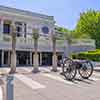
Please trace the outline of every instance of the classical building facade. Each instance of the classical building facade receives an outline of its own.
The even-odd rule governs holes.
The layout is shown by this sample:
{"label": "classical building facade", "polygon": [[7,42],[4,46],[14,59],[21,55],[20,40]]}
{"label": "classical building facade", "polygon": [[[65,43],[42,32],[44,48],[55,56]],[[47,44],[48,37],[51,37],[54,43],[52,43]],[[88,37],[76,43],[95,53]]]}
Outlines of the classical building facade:
{"label": "classical building facade", "polygon": [[[20,10],[18,9],[1,6],[0,7],[0,66],[9,66],[11,62],[11,53],[12,45],[11,30],[11,26],[12,24],[16,26],[16,34],[17,36],[16,41],[17,39],[16,46],[16,51],[17,57],[16,55],[17,62],[17,66],[31,66],[35,63],[33,62],[34,48],[34,42],[32,30],[35,28],[39,30],[39,34],[40,36],[38,42],[38,53],[39,57],[38,61],[40,66],[45,66],[52,65],[52,55],[53,57],[52,41],[51,36],[52,38],[52,34],[55,34],[55,21],[53,16],[49,16],[41,14],[35,13],[28,11]],[[62,55],[64,52],[64,50],[67,54],[67,43],[63,40],[57,40],[56,43],[56,48],[57,56],[58,60],[61,59]],[[80,44],[75,46],[75,45],[71,47],[71,50],[74,50],[74,48],[77,52],[77,46],[81,48],[80,45]],[[95,47],[92,43],[91,47],[89,43],[90,49]],[[85,44],[86,46],[86,43]]]}
{"label": "classical building facade", "polygon": [[[49,16],[41,14],[31,12],[8,7],[0,6],[0,66],[6,66],[10,65],[11,59],[11,41],[12,43],[11,36],[11,26],[13,23],[16,27],[17,41],[16,45],[17,61],[17,66],[30,66],[34,64],[33,62],[34,46],[34,40],[32,37],[33,34],[32,31],[34,28],[38,28],[39,30],[40,37],[38,41],[38,45],[39,65],[44,65],[44,66],[48,65],[52,65],[52,46],[51,35],[56,33],[55,32],[54,28],[55,26],[55,22],[53,16]],[[60,41],[57,41],[56,50],[57,50],[58,58],[59,59],[64,50],[64,47],[63,42],[61,46],[60,42],[61,43]]]}

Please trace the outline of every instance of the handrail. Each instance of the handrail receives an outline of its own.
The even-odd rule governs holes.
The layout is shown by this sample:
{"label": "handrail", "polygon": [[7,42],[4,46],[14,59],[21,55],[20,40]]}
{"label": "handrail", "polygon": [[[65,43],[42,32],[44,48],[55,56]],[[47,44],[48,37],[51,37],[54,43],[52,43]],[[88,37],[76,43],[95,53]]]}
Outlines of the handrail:
{"label": "handrail", "polygon": [[95,45],[95,40],[91,39],[73,39],[71,44],[74,45]]}
{"label": "handrail", "polygon": [[[95,40],[91,39],[73,39],[71,45],[90,45],[95,46]],[[16,38],[18,45],[19,43],[22,44],[30,44],[30,45],[34,44],[34,39],[31,37],[25,37],[27,38],[22,37],[18,37]],[[46,45],[51,46],[52,44],[52,40],[43,38],[44,37],[40,37],[38,41],[39,45],[45,45],[48,46]],[[11,43],[12,40],[11,35],[4,34],[0,34],[0,41],[4,42]],[[59,46],[57,47],[61,46],[61,47],[66,45],[65,42],[65,40],[56,40],[56,46]]]}

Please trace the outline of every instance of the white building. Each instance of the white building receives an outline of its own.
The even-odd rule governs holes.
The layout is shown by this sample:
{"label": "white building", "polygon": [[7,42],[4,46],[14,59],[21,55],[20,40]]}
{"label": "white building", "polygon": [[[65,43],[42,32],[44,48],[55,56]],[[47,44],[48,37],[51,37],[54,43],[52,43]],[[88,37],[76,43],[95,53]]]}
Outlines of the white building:
{"label": "white building", "polygon": [[[39,39],[38,46],[39,44],[38,48],[39,60],[39,65],[44,65],[44,66],[48,65],[52,65],[52,44],[51,37],[52,33],[55,34],[55,21],[53,16],[49,16],[41,14],[35,13],[28,11],[20,10],[18,9],[1,6],[0,7],[0,66],[9,66],[11,61],[11,41],[12,43],[11,36],[11,24],[15,24],[17,31],[17,41],[16,45],[17,59],[17,66],[21,66],[24,65],[29,66],[33,65],[33,61],[34,47],[34,41],[32,37],[32,29],[34,28],[38,28],[39,30],[39,34],[41,35]],[[56,49],[58,57],[58,59],[60,59],[62,54],[64,51],[66,47],[66,45],[64,42],[64,41],[57,40]]]}
{"label": "white building", "polygon": [[[41,14],[39,14],[31,12],[8,7],[0,6],[0,66],[4,66],[9,65],[11,60],[9,59],[11,55],[11,24],[15,24],[16,25],[17,33],[17,42],[16,46],[17,58],[17,65],[21,66],[24,65],[28,65],[28,66],[33,64],[33,56],[32,58],[34,51],[34,46],[33,44],[34,40],[32,38],[32,29],[34,28],[38,28],[39,30],[39,34],[41,35],[39,39],[38,53],[39,55],[39,64],[42,65],[52,65],[52,45],[51,38],[50,38],[52,33],[54,33],[54,28],[55,22],[53,16],[49,16]],[[58,40],[57,51],[58,54],[63,52],[64,50],[64,45],[58,44],[60,43]]]}

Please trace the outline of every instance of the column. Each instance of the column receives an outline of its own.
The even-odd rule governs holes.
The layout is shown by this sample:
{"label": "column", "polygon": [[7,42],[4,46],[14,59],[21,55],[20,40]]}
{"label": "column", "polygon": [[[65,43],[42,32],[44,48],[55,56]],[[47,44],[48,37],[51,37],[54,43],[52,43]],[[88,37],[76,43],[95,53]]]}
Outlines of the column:
{"label": "column", "polygon": [[1,59],[2,63],[1,61],[3,67],[4,63],[4,51],[2,49],[2,61]]}
{"label": "column", "polygon": [[4,33],[3,32],[3,28],[4,24],[3,26],[4,22],[5,21],[1,20],[0,25],[0,34]]}
{"label": "column", "polygon": [[40,53],[40,65],[42,65],[42,53]]}
{"label": "column", "polygon": [[54,53],[52,59],[52,65],[53,63],[52,67],[53,65],[52,71],[56,72],[57,70],[57,55],[58,54]]}
{"label": "column", "polygon": [[11,56],[10,55],[10,51],[8,51],[8,64],[10,67]]}
{"label": "column", "polygon": [[39,58],[38,60],[39,56],[38,53],[36,53],[33,55],[34,59],[33,57],[34,63],[34,67],[33,72],[35,73],[39,72],[39,60],[38,62]]}
{"label": "column", "polygon": [[0,20],[0,35],[1,33],[1,18]]}
{"label": "column", "polygon": [[71,50],[70,47],[70,43],[69,45],[67,40],[65,40],[64,45],[64,53],[63,57],[69,57],[70,55]]}
{"label": "column", "polygon": [[22,33],[21,33],[24,38],[25,30],[24,31],[25,27],[24,23],[23,22],[22,25]]}
{"label": "column", "polygon": [[30,65],[32,65],[32,51],[30,51]]}

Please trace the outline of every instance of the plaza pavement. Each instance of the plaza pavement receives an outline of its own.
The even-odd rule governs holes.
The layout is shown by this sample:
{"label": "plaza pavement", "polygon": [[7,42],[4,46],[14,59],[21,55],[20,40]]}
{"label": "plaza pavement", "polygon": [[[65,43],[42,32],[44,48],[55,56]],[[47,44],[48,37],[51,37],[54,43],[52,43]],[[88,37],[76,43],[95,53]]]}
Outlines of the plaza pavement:
{"label": "plaza pavement", "polygon": [[1,85],[0,88],[0,100],[3,100],[3,93]]}
{"label": "plaza pavement", "polygon": [[1,79],[1,75],[0,77],[0,100],[4,100],[3,95],[4,97],[3,91],[4,93],[3,88],[4,83],[3,80]]}
{"label": "plaza pavement", "polygon": [[[27,67],[21,67],[17,68],[17,73],[13,75],[10,75],[14,77],[13,80],[13,100],[100,100],[100,92],[99,94],[100,88],[100,73],[98,72],[94,72],[90,79],[86,80],[82,79],[78,74],[77,76],[73,82],[67,80],[66,81],[64,77],[59,74],[61,72],[60,67],[58,72],[51,72],[51,68],[49,67],[46,68],[42,67],[40,68],[40,72],[36,74],[33,74],[32,71],[33,68],[31,67],[25,68]],[[2,70],[7,73],[10,70],[6,68]],[[7,76],[4,76],[2,79],[4,82],[7,78]]]}

